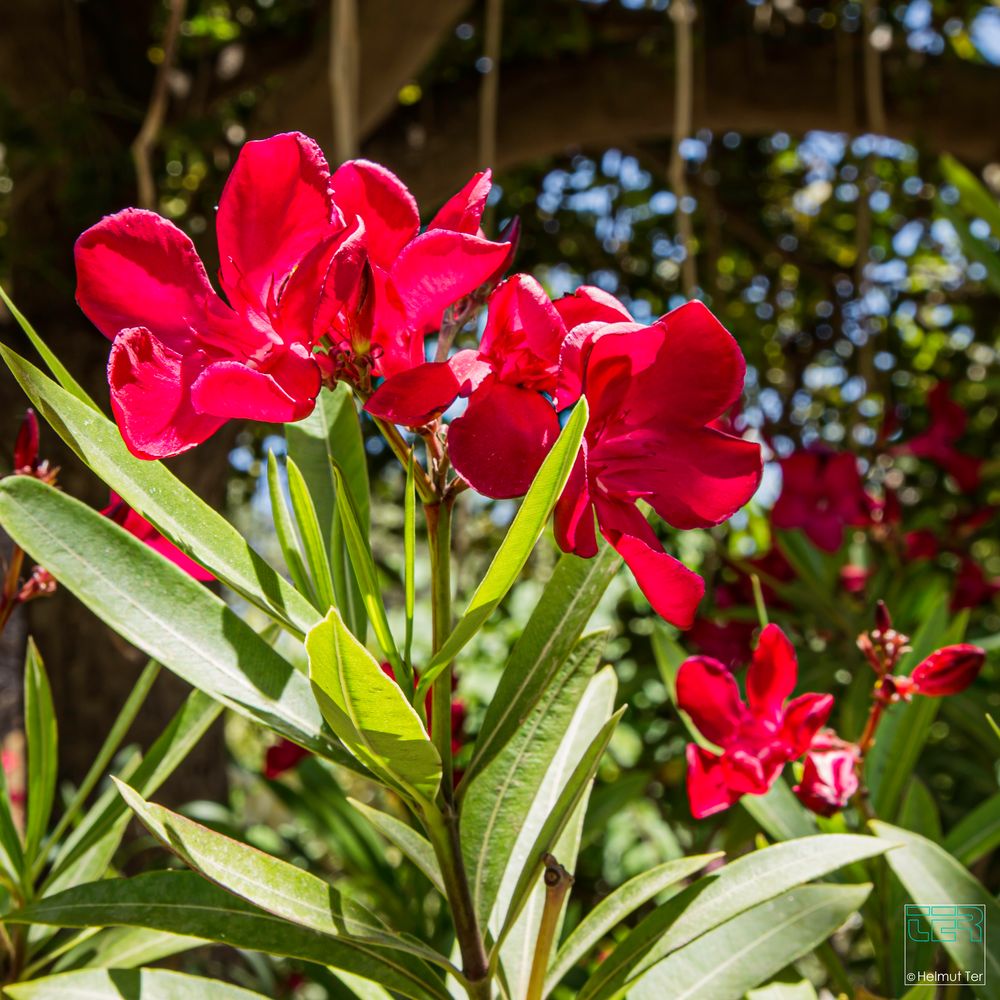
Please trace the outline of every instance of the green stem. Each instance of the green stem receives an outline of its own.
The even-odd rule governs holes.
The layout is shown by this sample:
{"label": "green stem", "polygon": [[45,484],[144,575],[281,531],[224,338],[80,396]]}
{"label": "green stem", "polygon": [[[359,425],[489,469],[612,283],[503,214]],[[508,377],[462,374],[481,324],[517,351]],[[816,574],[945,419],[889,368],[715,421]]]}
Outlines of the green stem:
{"label": "green stem", "polygon": [[[452,506],[450,502],[444,501],[425,506],[429,545],[432,583],[432,640],[434,653],[441,648],[452,628],[451,603],[451,526]],[[452,669],[450,663],[434,681],[432,686],[431,737],[441,757],[443,770],[442,791],[445,801],[450,803],[452,799],[453,766],[451,744],[451,717]]]}
{"label": "green stem", "polygon": [[551,855],[547,853],[545,860],[544,882],[546,891],[543,911],[538,932],[526,996],[526,1000],[542,1000],[552,947],[557,933],[560,916],[566,896],[572,886],[574,879],[564,867]]}

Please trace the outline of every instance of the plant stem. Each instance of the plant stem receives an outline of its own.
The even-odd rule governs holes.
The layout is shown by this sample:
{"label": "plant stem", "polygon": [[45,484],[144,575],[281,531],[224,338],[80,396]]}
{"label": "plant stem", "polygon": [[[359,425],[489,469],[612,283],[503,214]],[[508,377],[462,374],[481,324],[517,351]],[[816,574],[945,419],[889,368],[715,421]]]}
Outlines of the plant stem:
{"label": "plant stem", "polygon": [[[425,824],[440,865],[460,949],[466,988],[471,1000],[490,1000],[489,967],[466,874],[459,836],[458,817],[453,806],[453,767],[451,743],[451,717],[452,669],[450,663],[434,681],[431,690],[431,736],[442,760],[441,809],[433,806],[425,811]],[[452,500],[448,499],[425,505],[432,583],[432,644],[435,652],[441,647],[451,630],[451,536]]]}
{"label": "plant stem", "polygon": [[[440,649],[451,630],[451,525],[452,507],[451,502],[443,501],[425,506],[429,545],[432,586],[432,640],[434,653]],[[452,669],[450,663],[432,683],[431,736],[441,758],[443,767],[442,790],[445,801],[451,803],[453,772],[451,742],[451,715]]]}
{"label": "plant stem", "polygon": [[544,882],[546,890],[545,901],[534,952],[526,996],[526,1000],[542,1000],[552,947],[557,931],[559,919],[565,898],[573,883],[574,879],[564,867],[558,863],[554,856],[547,854],[545,860]]}

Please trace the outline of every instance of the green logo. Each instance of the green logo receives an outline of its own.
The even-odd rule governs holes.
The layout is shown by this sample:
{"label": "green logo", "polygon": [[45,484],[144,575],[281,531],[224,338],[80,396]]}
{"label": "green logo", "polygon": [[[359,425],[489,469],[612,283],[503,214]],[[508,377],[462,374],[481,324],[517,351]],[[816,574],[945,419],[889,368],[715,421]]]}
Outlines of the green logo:
{"label": "green logo", "polygon": [[[934,984],[981,985],[986,983],[986,907],[979,904],[906,904],[904,910],[905,923],[904,964],[905,980],[907,984]],[[960,954],[965,954],[972,967],[944,973],[934,971],[934,946],[962,944]]]}

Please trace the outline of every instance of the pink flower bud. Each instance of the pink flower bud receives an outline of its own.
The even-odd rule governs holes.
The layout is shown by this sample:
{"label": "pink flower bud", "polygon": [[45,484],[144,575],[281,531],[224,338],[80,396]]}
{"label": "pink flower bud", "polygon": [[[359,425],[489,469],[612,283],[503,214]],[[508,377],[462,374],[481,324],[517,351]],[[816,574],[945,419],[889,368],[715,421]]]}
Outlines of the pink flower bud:
{"label": "pink flower bud", "polygon": [[985,661],[985,650],[969,644],[959,644],[945,647],[931,654],[914,669],[910,678],[914,692],[925,696],[938,697],[962,692],[975,680]]}
{"label": "pink flower bud", "polygon": [[806,756],[802,781],[792,789],[803,804],[818,815],[829,816],[846,806],[859,787],[857,769],[860,753],[856,745],[842,741],[833,731],[827,730],[818,735]]}

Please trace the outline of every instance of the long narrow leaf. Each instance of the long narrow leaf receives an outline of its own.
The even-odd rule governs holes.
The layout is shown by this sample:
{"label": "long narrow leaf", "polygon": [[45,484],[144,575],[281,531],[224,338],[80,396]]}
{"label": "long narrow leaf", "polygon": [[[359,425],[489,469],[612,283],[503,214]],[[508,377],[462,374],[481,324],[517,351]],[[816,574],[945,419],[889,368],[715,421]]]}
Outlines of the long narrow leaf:
{"label": "long narrow leaf", "polygon": [[289,457],[286,462],[289,490],[300,541],[320,605],[321,613],[336,605],[329,557],[314,504],[302,474],[293,460]]}
{"label": "long narrow leaf", "polygon": [[412,672],[412,645],[414,625],[415,605],[416,520],[415,460],[412,450],[408,458],[404,498],[404,592],[405,634],[403,658],[408,670]]}
{"label": "long narrow leaf", "polygon": [[264,1000],[263,994],[219,981],[160,969],[113,969],[74,971],[6,987],[4,992],[13,1000],[121,1000],[129,997],[144,1000],[203,1000],[207,997],[217,1000]]}
{"label": "long narrow leaf", "polygon": [[55,795],[58,766],[58,738],[56,717],[49,683],[41,657],[33,640],[29,638],[25,665],[24,708],[28,763],[27,770],[27,815],[25,829],[25,865],[32,865],[48,826]]}
{"label": "long narrow leaf", "polygon": [[47,377],[38,368],[1,344],[0,355],[40,414],[87,465],[131,506],[149,520],[162,534],[242,596],[298,634],[304,635],[319,617],[314,608],[255,551],[229,522],[186,487],[161,463],[137,459],[129,453],[115,424]]}
{"label": "long narrow leaf", "polygon": [[276,537],[286,566],[294,584],[301,593],[306,595],[319,612],[323,613],[321,603],[306,566],[306,561],[284,493],[277,461],[273,452],[269,452],[267,462],[267,480],[272,519]]}
{"label": "long narrow leaf", "polygon": [[541,534],[569,477],[578,454],[589,415],[586,399],[581,397],[552,449],[544,460],[486,574],[474,593],[464,613],[449,636],[422,673],[418,690],[418,699],[428,691],[434,680],[474,636],[493,613],[520,574]]}
{"label": "long narrow leaf", "polygon": [[243,949],[290,957],[342,969],[375,981],[413,1000],[451,1000],[448,993],[431,967],[407,955],[322,934],[283,920],[221,889],[194,872],[163,871],[126,879],[107,879],[79,886],[46,898],[4,917],[8,923],[52,925],[58,927],[120,926],[142,927],[189,935]]}

